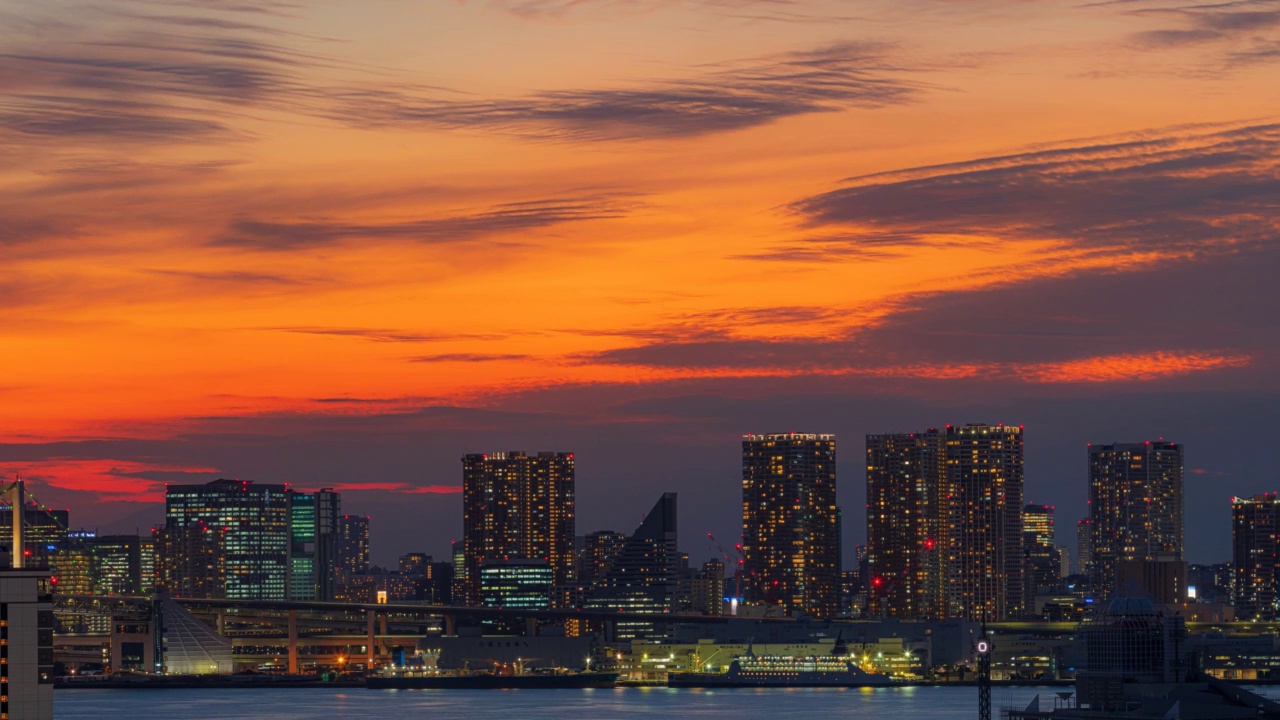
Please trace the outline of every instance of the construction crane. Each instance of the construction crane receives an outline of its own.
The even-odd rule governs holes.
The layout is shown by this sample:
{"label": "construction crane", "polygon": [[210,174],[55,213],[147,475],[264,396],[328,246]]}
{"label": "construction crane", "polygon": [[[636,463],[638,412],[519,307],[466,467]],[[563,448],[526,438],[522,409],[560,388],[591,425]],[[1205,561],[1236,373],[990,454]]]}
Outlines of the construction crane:
{"label": "construction crane", "polygon": [[727,564],[735,567],[735,590],[734,597],[742,599],[742,576],[745,571],[745,557],[741,550],[741,545],[735,546],[734,551],[737,556],[736,562],[716,539],[712,533],[708,531],[707,536],[709,540],[716,548],[724,558]]}

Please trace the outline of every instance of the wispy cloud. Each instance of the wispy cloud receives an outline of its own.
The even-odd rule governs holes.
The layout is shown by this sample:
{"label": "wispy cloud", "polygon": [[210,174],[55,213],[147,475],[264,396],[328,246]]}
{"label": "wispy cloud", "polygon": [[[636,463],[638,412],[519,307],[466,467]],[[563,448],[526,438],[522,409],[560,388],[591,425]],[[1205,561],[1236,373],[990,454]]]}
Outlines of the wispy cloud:
{"label": "wispy cloud", "polygon": [[1201,67],[1201,71],[1217,74],[1275,59],[1274,47],[1280,39],[1276,32],[1280,27],[1280,3],[1275,0],[1230,0],[1225,2],[1140,2],[1121,5],[1127,13],[1171,24],[1158,28],[1136,32],[1130,36],[1130,43],[1141,50],[1179,50],[1189,47],[1202,46],[1212,54],[1211,67]]}
{"label": "wispy cloud", "polygon": [[276,221],[245,219],[235,221],[213,244],[276,251],[282,251],[333,244],[348,240],[405,241],[424,243],[456,243],[502,233],[535,230],[565,223],[621,218],[633,205],[628,199],[613,194],[578,198],[560,198],[504,204],[472,213],[395,222],[360,223],[335,219],[307,219]]}
{"label": "wispy cloud", "polygon": [[80,6],[52,23],[33,19],[26,32],[0,31],[0,130],[30,139],[48,138],[100,142],[110,139],[122,142],[223,140],[243,135],[227,121],[253,108],[294,109],[311,106],[324,95],[301,79],[303,69],[325,64],[321,59],[295,50],[280,39],[287,34],[259,20],[226,19],[226,5],[189,5],[183,14],[158,15],[131,10],[138,5],[127,3],[111,6]]}
{"label": "wispy cloud", "polygon": [[814,253],[819,258],[842,249],[882,251],[925,244],[954,243],[959,239],[1054,240],[1074,247],[1164,250],[1209,249],[1217,245],[1264,242],[1274,237],[1280,202],[1280,125],[1257,125],[1237,128],[1181,129],[1041,148],[1019,153],[850,178],[843,188],[804,199],[790,205],[805,227],[825,230],[822,239],[804,238],[763,257],[792,250]]}
{"label": "wispy cloud", "polygon": [[262,330],[312,335],[331,336],[351,338],[381,343],[425,343],[455,340],[485,340],[502,339],[501,335],[485,334],[429,333],[379,328],[326,327],[313,326],[296,326],[292,327],[275,327],[257,328]]}
{"label": "wispy cloud", "polygon": [[441,353],[443,354],[425,355],[417,356],[410,358],[410,362],[423,363],[475,363],[526,360],[533,356],[525,354],[479,353]]}
{"label": "wispy cloud", "polygon": [[625,140],[692,137],[759,126],[792,116],[857,108],[876,108],[910,102],[925,85],[912,77],[912,72],[892,59],[892,47],[870,43],[845,43],[812,50],[756,59],[738,64],[703,68],[703,74],[683,79],[653,81],[628,87],[549,91],[512,99],[472,100],[423,99],[380,89],[347,96],[352,109],[341,115],[372,127],[425,127],[494,130],[549,139],[570,140]]}

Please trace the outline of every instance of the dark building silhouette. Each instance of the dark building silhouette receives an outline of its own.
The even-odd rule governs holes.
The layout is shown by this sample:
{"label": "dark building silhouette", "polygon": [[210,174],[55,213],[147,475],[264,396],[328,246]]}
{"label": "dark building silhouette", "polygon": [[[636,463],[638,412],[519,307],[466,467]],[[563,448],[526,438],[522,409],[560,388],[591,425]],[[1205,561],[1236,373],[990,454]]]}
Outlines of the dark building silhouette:
{"label": "dark building silhouette", "polygon": [[834,435],[788,433],[744,436],[743,445],[743,549],[747,582],[744,589],[749,601],[761,602],[822,618],[834,616],[839,611],[839,549],[838,510],[836,502],[836,452]]}
{"label": "dark building silhouette", "polygon": [[1099,597],[1106,597],[1116,588],[1117,562],[1124,560],[1183,560],[1183,447],[1176,442],[1144,442],[1089,446],[1089,500],[1092,559],[1090,576],[1092,589]]}
{"label": "dark building silhouette", "polygon": [[1018,617],[1023,612],[1025,571],[1022,522],[1024,474],[1023,429],[1019,426],[971,424],[961,427],[947,426],[944,438],[945,479],[948,497],[947,512],[949,530],[947,583],[950,615],[972,620],[1002,621]]}
{"label": "dark building silhouette", "polygon": [[[677,545],[677,493],[664,493],[633,534],[628,537],[620,553],[587,599],[585,606],[589,609],[659,614],[672,612],[679,592],[681,560]],[[641,636],[656,631],[656,624],[618,622],[617,639]]]}
{"label": "dark building silhouette", "polygon": [[1280,575],[1277,571],[1280,529],[1280,500],[1276,493],[1264,493],[1248,499],[1232,497],[1232,526],[1234,582],[1233,593],[1237,619],[1244,620],[1276,618],[1280,599]]}
{"label": "dark building silhouette", "polygon": [[545,560],[552,567],[555,584],[568,584],[574,577],[575,504],[573,453],[541,452],[533,456],[520,452],[500,452],[487,454],[470,454],[463,457],[463,520],[465,573],[461,580],[468,604],[479,604],[479,568],[485,561],[521,559]]}
{"label": "dark building silhouette", "polygon": [[945,568],[946,527],[945,522],[946,503],[943,466],[942,436],[936,429],[921,433],[868,435],[866,441],[867,467],[867,574],[868,611],[872,616],[908,619],[934,619],[946,617]]}

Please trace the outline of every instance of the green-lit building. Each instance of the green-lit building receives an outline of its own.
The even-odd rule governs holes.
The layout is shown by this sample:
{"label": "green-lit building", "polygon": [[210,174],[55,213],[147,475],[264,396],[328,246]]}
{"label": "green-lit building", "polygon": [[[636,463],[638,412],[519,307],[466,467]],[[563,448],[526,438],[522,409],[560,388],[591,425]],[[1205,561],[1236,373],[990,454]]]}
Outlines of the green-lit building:
{"label": "green-lit building", "polygon": [[337,564],[340,532],[340,494],[326,489],[314,492],[290,492],[290,569],[290,599],[330,601],[335,598],[335,572]]}

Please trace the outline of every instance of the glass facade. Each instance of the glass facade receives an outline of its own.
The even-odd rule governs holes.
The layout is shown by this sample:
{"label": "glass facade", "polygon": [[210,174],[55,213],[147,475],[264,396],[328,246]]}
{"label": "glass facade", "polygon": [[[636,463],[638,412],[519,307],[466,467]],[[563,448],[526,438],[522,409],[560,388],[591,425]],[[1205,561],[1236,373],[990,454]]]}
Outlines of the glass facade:
{"label": "glass facade", "polygon": [[167,529],[178,537],[173,550],[179,554],[190,553],[194,535],[202,535],[218,545],[222,555],[225,597],[232,599],[284,600],[289,597],[290,559],[290,493],[284,485],[261,485],[245,481],[223,479],[202,485],[171,485],[166,488],[166,509]]}
{"label": "glass facade", "polygon": [[340,495],[328,489],[310,493],[290,492],[290,528],[291,558],[290,598],[296,600],[334,600],[336,591],[335,572],[338,562],[340,503]]}
{"label": "glass facade", "polygon": [[487,561],[480,567],[480,584],[481,604],[485,607],[527,610],[544,610],[549,608],[554,575],[549,563],[543,560],[521,560]]}

